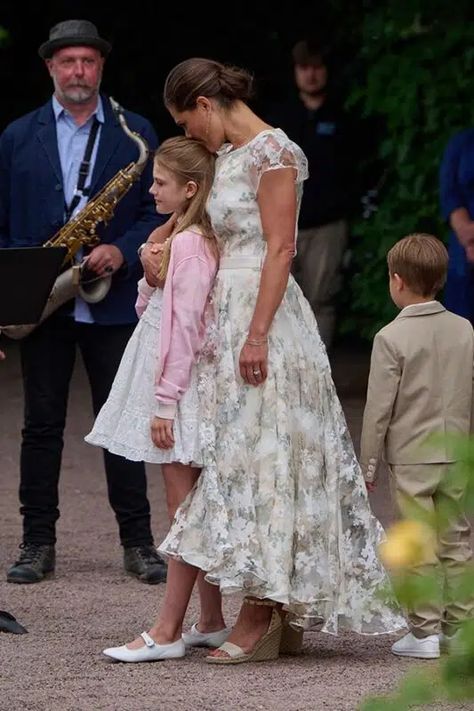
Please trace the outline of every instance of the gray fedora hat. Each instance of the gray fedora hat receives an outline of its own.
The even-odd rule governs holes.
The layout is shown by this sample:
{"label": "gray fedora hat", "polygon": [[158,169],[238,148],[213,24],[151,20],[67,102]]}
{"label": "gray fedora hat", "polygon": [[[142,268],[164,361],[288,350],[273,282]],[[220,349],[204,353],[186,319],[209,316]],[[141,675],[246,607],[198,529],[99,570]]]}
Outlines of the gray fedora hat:
{"label": "gray fedora hat", "polygon": [[86,20],[68,20],[59,23],[52,27],[49,34],[49,40],[43,43],[39,48],[38,53],[43,59],[47,59],[51,58],[55,51],[65,47],[78,46],[82,46],[93,47],[99,50],[104,57],[108,55],[111,49],[111,44],[99,36],[97,28],[93,23]]}

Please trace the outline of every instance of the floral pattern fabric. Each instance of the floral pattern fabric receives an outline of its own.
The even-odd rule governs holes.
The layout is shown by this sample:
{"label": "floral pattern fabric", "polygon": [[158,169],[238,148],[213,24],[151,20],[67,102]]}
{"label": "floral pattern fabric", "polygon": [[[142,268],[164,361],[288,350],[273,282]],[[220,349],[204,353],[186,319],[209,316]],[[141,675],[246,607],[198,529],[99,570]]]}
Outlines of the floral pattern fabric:
{"label": "floral pattern fabric", "polygon": [[[371,512],[365,486],[332,379],[329,362],[312,310],[292,276],[269,332],[268,379],[257,388],[246,385],[239,376],[239,357],[252,318],[260,280],[259,266],[252,268],[220,268],[212,294],[215,316],[214,329],[197,367],[201,442],[204,467],[197,484],[178,511],[173,524],[159,551],[205,570],[209,581],[219,585],[223,593],[239,592],[284,603],[295,625],[319,625],[325,632],[336,633],[342,627],[369,634],[391,632],[406,625],[395,602],[382,600],[381,592],[390,585],[377,555],[377,546],[385,533]],[[253,257],[256,264],[264,257],[265,247],[256,196],[261,175],[267,170],[294,167],[298,203],[307,173],[306,158],[300,149],[279,129],[266,130],[240,149],[225,148],[217,159],[216,176],[208,205],[214,228],[221,242],[222,257]]]}

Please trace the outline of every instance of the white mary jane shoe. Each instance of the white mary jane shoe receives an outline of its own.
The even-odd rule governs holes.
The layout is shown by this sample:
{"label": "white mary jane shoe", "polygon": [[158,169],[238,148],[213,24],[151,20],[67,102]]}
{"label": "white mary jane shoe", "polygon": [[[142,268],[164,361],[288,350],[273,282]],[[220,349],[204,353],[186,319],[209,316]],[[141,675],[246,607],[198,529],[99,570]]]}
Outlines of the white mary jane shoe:
{"label": "white mary jane shoe", "polygon": [[146,645],[137,649],[130,649],[125,645],[118,647],[107,648],[103,652],[104,655],[118,661],[130,663],[146,662],[170,659],[185,657],[185,646],[183,640],[179,639],[173,643],[160,645],[155,642],[146,631],[140,634]]}
{"label": "white mary jane shoe", "polygon": [[412,633],[408,633],[394,644],[391,649],[392,653],[398,656],[410,657],[424,659],[435,659],[440,657],[440,647],[438,635],[432,635],[422,638],[416,638]]}
{"label": "white mary jane shoe", "polygon": [[199,647],[218,648],[226,641],[231,632],[231,628],[224,628],[218,631],[206,633],[201,632],[197,629],[197,625],[193,624],[190,631],[182,634],[182,638],[186,647]]}

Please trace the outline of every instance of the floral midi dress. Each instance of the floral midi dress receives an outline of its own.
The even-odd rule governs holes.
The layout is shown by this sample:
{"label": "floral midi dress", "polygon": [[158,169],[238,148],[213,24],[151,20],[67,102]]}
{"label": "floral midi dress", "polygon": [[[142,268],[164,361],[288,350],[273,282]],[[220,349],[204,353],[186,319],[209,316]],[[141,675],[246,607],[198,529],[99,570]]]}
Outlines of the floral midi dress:
{"label": "floral midi dress", "polygon": [[224,146],[217,159],[216,174],[208,205],[213,227],[221,245],[221,261],[212,294],[215,317],[214,331],[209,336],[207,354],[197,365],[201,440],[204,468],[194,489],[180,507],[169,532],[159,549],[165,555],[186,561],[207,572],[206,578],[224,593],[238,592],[283,603],[295,625],[315,626],[334,635],[342,626],[366,634],[389,633],[406,625],[397,605],[383,593],[390,590],[387,575],[377,556],[377,546],[384,536],[383,528],[371,512],[366,489],[331,373],[329,362],[312,310],[292,276],[269,332],[268,379],[257,388],[246,384],[239,374],[239,357],[254,311],[266,247],[256,197],[261,175],[268,170],[293,167],[299,205],[308,164],[302,150],[279,129],[267,129],[241,147]]}

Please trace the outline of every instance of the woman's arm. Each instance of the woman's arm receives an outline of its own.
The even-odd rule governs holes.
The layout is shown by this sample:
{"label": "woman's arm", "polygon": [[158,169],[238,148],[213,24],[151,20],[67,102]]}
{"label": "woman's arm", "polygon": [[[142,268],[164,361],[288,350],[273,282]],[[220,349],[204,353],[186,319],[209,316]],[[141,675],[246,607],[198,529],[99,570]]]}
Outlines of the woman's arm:
{"label": "woman's arm", "polygon": [[240,358],[240,370],[242,378],[251,385],[259,385],[267,377],[267,336],[275,314],[284,296],[295,251],[295,237],[297,210],[297,199],[295,181],[296,170],[292,168],[280,168],[264,172],[260,180],[257,197],[261,218],[263,233],[267,243],[267,251],[262,270],[260,284],[254,313],[249,326],[248,341],[243,347]]}

